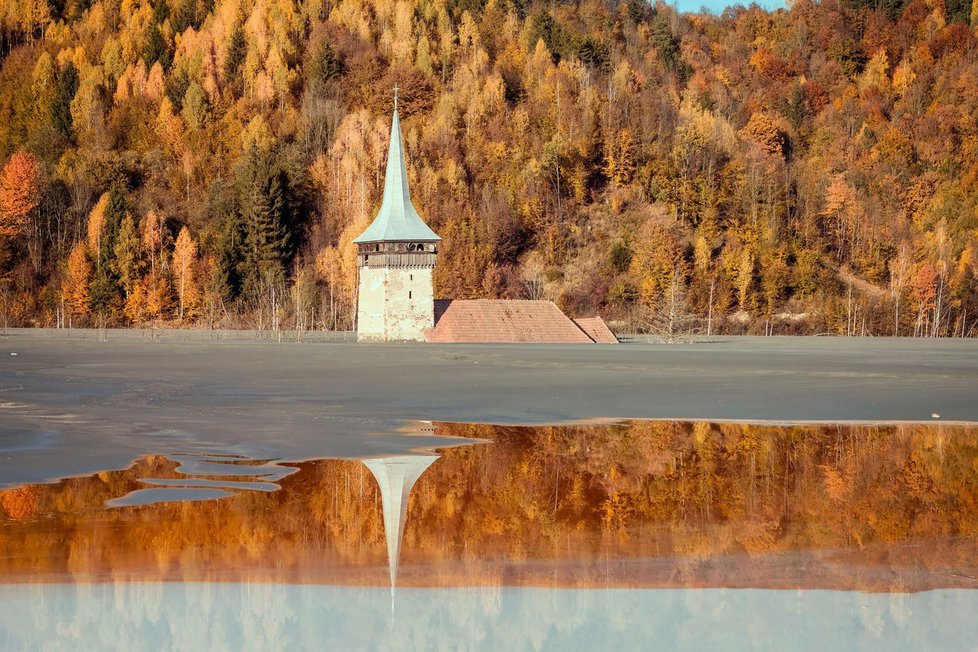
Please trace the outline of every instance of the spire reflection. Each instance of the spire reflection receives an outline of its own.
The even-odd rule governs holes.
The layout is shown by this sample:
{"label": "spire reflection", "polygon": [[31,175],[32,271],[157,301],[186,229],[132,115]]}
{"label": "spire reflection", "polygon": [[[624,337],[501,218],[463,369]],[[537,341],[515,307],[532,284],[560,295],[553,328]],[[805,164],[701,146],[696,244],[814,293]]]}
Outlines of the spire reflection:
{"label": "spire reflection", "polygon": [[406,514],[411,490],[421,475],[441,456],[435,455],[412,455],[367,459],[362,461],[377,481],[382,499],[384,528],[387,548],[391,588],[395,589],[401,542],[403,538]]}

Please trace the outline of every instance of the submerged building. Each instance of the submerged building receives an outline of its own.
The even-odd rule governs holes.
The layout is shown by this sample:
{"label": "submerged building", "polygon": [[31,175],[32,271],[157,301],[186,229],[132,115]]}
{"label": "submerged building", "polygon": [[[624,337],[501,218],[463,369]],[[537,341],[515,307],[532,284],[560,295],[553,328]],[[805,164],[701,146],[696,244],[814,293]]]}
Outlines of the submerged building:
{"label": "submerged building", "polygon": [[396,103],[392,122],[382,204],[376,217],[366,230],[355,239],[359,275],[357,317],[357,341],[424,341],[426,331],[434,326],[433,272],[437,256],[437,246],[441,238],[424,223],[411,201],[404,159],[398,113]]}
{"label": "submerged building", "polygon": [[434,300],[433,273],[441,239],[423,220],[411,201],[396,101],[395,97],[382,204],[373,222],[355,240],[359,275],[357,309],[357,340],[368,342],[410,341],[451,342],[594,343],[617,343],[617,339],[599,317],[571,320],[551,301],[491,300]]}

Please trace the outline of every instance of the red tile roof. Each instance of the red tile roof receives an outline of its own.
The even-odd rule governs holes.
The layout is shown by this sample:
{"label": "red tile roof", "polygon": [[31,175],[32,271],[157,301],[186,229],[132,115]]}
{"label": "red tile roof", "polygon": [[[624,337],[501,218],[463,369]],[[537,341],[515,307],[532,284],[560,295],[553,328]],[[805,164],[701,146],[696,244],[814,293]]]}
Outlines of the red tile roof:
{"label": "red tile roof", "polygon": [[618,343],[618,340],[611,330],[599,316],[584,318],[575,318],[571,320],[596,343]]}
{"label": "red tile roof", "polygon": [[570,319],[552,301],[532,300],[435,300],[435,327],[427,332],[427,341],[443,343],[454,342],[560,343],[592,343],[592,339]]}

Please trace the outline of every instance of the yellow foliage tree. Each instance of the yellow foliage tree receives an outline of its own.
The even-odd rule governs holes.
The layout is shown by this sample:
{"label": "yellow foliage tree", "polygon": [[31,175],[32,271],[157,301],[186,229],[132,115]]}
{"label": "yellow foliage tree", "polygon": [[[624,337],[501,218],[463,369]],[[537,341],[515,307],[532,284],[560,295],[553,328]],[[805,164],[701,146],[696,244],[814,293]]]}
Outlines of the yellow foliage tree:
{"label": "yellow foliage tree", "polygon": [[158,271],[149,274],[143,282],[145,289],[145,315],[147,319],[158,319],[164,316],[171,310],[173,301],[171,285],[165,275]]}
{"label": "yellow foliage tree", "polygon": [[146,320],[147,316],[147,285],[144,279],[136,283],[126,299],[124,307],[124,313],[127,319],[133,324],[137,324]]}
{"label": "yellow foliage tree", "polygon": [[69,318],[85,316],[89,313],[89,284],[92,269],[84,243],[80,242],[74,245],[68,258],[66,275],[62,285],[62,298],[66,305]]}
{"label": "yellow foliage tree", "polygon": [[98,260],[101,250],[102,237],[105,226],[106,218],[106,212],[109,200],[109,193],[103,193],[99,200],[89,213],[87,224],[87,232],[86,239],[89,251],[91,251],[94,257]]}
{"label": "yellow foliage tree", "polygon": [[631,130],[626,128],[618,131],[607,138],[605,142],[605,174],[614,187],[628,185],[635,170],[635,163],[633,137]]}
{"label": "yellow foliage tree", "polygon": [[[328,309],[329,313],[328,318],[329,328],[335,330],[336,328],[337,316],[341,306],[348,297],[348,293],[344,287],[343,257],[340,251],[335,247],[329,246],[320,250],[316,257],[315,266],[316,280],[326,285],[326,290],[324,302],[328,301],[328,308],[324,304],[324,311]],[[328,316],[324,315],[324,321]]]}
{"label": "yellow foliage tree", "polygon": [[151,272],[155,273],[157,270],[157,264],[163,262],[163,254],[164,236],[163,221],[154,210],[150,210],[147,214],[143,221],[142,230],[142,245],[151,263]]}
{"label": "yellow foliage tree", "polygon": [[638,283],[641,302],[647,306],[653,306],[659,301],[666,289],[670,287],[677,272],[681,272],[683,266],[682,249],[664,220],[654,218],[647,221],[633,242],[633,254],[629,270]]}
{"label": "yellow foliage tree", "polygon": [[172,258],[172,266],[178,299],[178,317],[181,321],[186,317],[192,317],[199,302],[199,292],[197,287],[196,270],[198,247],[190,235],[187,228],[183,226],[177,238]]}

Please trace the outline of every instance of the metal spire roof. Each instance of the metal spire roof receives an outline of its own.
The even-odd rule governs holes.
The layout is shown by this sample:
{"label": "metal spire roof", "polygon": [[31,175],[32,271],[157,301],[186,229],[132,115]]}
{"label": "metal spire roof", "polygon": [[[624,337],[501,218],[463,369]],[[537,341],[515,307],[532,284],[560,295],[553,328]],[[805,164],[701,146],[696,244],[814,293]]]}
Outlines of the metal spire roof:
{"label": "metal spire roof", "polygon": [[375,219],[365,231],[354,239],[355,243],[390,241],[424,241],[429,242],[442,240],[424,222],[411,202],[403,151],[396,101],[392,122],[382,205]]}

